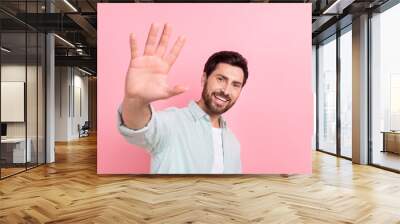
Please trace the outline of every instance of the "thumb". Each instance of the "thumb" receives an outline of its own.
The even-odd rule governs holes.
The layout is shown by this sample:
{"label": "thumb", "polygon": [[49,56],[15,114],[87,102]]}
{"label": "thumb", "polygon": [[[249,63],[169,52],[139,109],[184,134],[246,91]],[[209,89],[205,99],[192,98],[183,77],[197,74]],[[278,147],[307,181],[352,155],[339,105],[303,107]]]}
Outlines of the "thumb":
{"label": "thumb", "polygon": [[181,85],[178,85],[174,86],[175,87],[169,89],[169,94],[170,96],[168,97],[171,97],[182,93],[186,91],[187,89],[188,91],[188,87],[186,87]]}

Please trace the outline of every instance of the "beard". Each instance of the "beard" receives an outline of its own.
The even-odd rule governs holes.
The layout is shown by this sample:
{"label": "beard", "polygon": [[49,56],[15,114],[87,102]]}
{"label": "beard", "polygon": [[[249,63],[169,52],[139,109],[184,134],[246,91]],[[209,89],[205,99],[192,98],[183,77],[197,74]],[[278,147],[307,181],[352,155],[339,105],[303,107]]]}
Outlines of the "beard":
{"label": "beard", "polygon": [[[223,91],[222,90],[210,91],[209,91],[207,87],[207,83],[206,83],[203,89],[202,94],[202,98],[206,107],[206,108],[210,114],[215,115],[220,115],[226,112],[227,111],[235,104],[236,100],[234,102],[232,99],[229,95],[225,95]],[[224,105],[220,105],[216,103],[215,104],[216,97],[219,97],[227,100],[227,101]]]}

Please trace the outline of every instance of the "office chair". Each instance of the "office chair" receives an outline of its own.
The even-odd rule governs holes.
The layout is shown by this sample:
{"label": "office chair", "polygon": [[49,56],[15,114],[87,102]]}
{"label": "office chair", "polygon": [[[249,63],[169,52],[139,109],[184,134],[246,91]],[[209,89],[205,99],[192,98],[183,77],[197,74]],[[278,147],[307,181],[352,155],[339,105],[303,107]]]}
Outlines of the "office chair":
{"label": "office chair", "polygon": [[86,137],[90,134],[88,132],[90,128],[89,121],[85,121],[85,122],[82,126],[81,128],[79,124],[78,123],[79,134],[79,138],[82,137]]}

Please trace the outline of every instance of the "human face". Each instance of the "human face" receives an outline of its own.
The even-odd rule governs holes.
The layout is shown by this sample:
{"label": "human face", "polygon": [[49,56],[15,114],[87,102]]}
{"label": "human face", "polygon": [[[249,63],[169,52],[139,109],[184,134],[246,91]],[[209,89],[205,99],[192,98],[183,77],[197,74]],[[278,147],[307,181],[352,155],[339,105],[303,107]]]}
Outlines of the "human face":
{"label": "human face", "polygon": [[242,89],[244,79],[244,75],[243,70],[239,67],[224,63],[219,63],[207,79],[206,74],[203,74],[202,81],[203,87],[202,96],[207,112],[211,115],[218,115],[222,114],[228,110],[234,105],[240,94]]}

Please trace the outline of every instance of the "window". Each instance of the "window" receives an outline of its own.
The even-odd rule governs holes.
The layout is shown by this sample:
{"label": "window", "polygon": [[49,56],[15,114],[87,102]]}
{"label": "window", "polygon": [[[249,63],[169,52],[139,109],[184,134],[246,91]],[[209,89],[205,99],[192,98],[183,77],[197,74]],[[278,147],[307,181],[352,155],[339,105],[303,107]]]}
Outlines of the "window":
{"label": "window", "polygon": [[397,170],[400,170],[400,77],[400,65],[399,61],[400,43],[400,34],[398,31],[398,21],[400,21],[400,5],[397,5],[379,14],[374,14],[371,20],[371,67],[371,102],[372,107],[371,116],[371,132],[372,148],[371,159],[373,164]]}
{"label": "window", "polygon": [[341,145],[340,150],[342,156],[350,158],[352,157],[352,37],[351,26],[349,26],[341,32],[340,41],[340,123],[340,141]]}
{"label": "window", "polygon": [[319,45],[318,50],[318,119],[318,149],[332,153],[336,153],[336,36],[333,36],[325,42]]}

